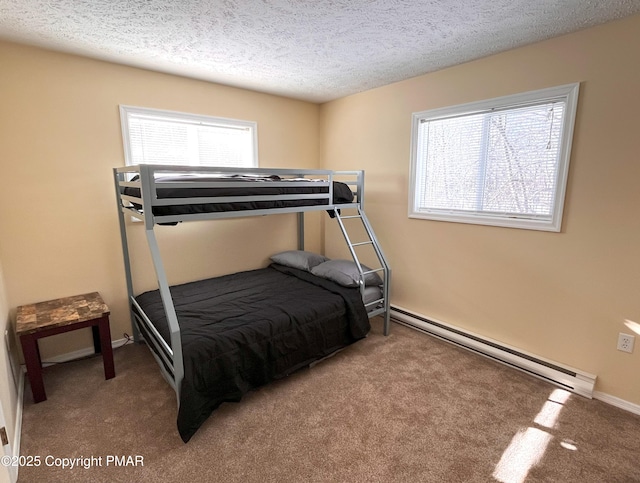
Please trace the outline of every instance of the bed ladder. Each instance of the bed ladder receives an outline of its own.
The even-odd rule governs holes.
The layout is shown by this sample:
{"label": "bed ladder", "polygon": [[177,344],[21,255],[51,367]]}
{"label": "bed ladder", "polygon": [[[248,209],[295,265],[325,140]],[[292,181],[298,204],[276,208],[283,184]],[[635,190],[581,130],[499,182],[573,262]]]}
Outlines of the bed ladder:
{"label": "bed ladder", "polygon": [[[333,213],[338,223],[346,242],[352,257],[360,273],[360,289],[363,296],[365,287],[364,282],[364,277],[370,273],[377,273],[382,272],[381,277],[383,281],[382,292],[381,298],[366,304],[367,309],[371,306],[378,307],[369,313],[370,317],[384,313],[384,322],[383,331],[385,336],[389,334],[390,322],[390,301],[389,297],[390,289],[390,281],[391,271],[378,241],[366,215],[359,205],[355,208],[358,214],[348,215],[342,215],[340,209],[334,209]],[[364,271],[360,262],[357,252],[357,248],[371,246],[376,254],[380,267]],[[345,220],[360,220],[366,236],[364,241],[352,242],[346,227]]]}

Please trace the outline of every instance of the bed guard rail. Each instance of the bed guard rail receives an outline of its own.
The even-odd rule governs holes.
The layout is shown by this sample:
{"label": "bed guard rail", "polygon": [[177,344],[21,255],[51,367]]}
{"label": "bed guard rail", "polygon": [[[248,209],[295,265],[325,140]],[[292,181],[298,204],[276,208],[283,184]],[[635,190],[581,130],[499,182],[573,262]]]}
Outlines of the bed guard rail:
{"label": "bed guard rail", "polygon": [[[168,165],[137,165],[114,169],[121,209],[133,217],[144,221],[147,227],[160,223],[167,224],[188,221],[322,210],[328,210],[353,205],[363,205],[364,171],[309,170],[274,168],[193,167]],[[334,182],[341,182],[351,189],[355,199],[350,203],[334,203]],[[247,195],[216,195],[214,190],[203,196],[202,191],[210,188],[254,189],[254,193]],[[246,202],[260,202],[260,208],[234,208],[227,211],[208,211],[207,206],[220,206]],[[255,187],[295,189],[299,188],[301,193],[256,194]],[[182,197],[162,197],[161,190],[177,189]],[[180,213],[167,213],[169,207],[180,207]],[[195,196],[185,195],[189,189],[201,193]],[[304,192],[309,187],[315,192]],[[283,202],[287,202],[287,206],[282,206]],[[320,187],[323,192],[317,192]]]}

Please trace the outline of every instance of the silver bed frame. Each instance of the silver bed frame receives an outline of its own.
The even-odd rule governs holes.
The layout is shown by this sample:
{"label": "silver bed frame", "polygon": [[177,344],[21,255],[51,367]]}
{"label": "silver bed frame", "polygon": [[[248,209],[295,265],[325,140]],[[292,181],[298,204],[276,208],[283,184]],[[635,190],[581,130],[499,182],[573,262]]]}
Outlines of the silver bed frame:
{"label": "silver bed frame", "polygon": [[[390,283],[391,271],[379,243],[363,210],[364,192],[364,171],[296,170],[280,169],[193,167],[158,165],[137,165],[113,169],[114,174],[119,221],[128,295],[130,302],[134,338],[139,341],[142,333],[146,334],[145,339],[158,363],[165,378],[175,391],[180,405],[180,390],[184,372],[180,329],[154,229],[156,224],[289,213],[298,213],[298,249],[304,250],[304,211],[330,211],[339,225],[350,253],[360,273],[360,289],[364,297],[364,276],[371,272],[381,272],[383,282],[381,298],[366,304],[370,318],[379,315],[384,316],[384,335],[388,335],[390,326]],[[126,215],[144,222],[146,235],[170,332],[171,347],[163,338],[135,300],[127,235]],[[159,198],[157,188],[206,188],[229,187],[229,181],[208,181],[189,179],[173,182],[156,182],[156,175],[193,174],[211,177],[237,175],[271,176],[275,175],[291,181],[270,181],[268,186],[307,187],[328,187],[328,193],[182,198]],[[208,203],[225,203],[262,201],[301,200],[320,199],[324,204],[308,206],[158,216],[152,214],[154,206],[179,205],[198,205]],[[355,194],[355,202],[346,204],[333,204],[333,181],[340,181],[348,185]],[[381,266],[364,272],[357,253],[359,247],[371,245]],[[360,220],[368,239],[364,241],[352,242],[347,229],[349,219]],[[125,187],[139,188],[141,196],[137,197],[122,194]],[[255,186],[255,181],[234,181],[232,187]],[[134,204],[142,207],[137,209]]]}

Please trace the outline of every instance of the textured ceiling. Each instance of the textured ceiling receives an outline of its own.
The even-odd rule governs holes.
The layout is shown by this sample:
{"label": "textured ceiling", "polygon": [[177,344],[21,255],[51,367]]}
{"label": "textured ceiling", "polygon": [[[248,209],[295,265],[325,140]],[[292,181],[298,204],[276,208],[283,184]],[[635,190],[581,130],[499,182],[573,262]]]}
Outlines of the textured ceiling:
{"label": "textured ceiling", "polygon": [[327,101],[516,47],[640,12],[640,0],[208,0],[0,0],[0,38],[135,66],[317,102]]}

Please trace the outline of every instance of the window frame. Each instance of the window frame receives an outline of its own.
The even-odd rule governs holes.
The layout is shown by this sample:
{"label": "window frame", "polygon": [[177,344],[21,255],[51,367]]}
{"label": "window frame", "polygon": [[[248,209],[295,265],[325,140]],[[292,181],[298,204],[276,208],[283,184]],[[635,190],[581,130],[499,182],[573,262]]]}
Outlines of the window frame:
{"label": "window frame", "polygon": [[[408,214],[409,218],[423,219],[524,229],[559,232],[561,228],[575,122],[578,101],[579,83],[573,83],[564,85],[484,100],[412,113],[410,180]],[[555,196],[550,220],[478,211],[471,211],[463,213],[452,210],[419,208],[417,203],[419,162],[418,158],[419,136],[419,129],[421,122],[481,113],[493,110],[502,110],[540,103],[550,102],[556,100],[562,100],[566,103],[560,140],[559,156],[555,182]]]}
{"label": "window frame", "polygon": [[[159,109],[125,105],[119,105],[125,164],[127,166],[131,166],[139,163],[133,162],[132,155],[129,128],[129,114],[135,114],[148,116],[169,117],[193,123],[206,124],[214,124],[238,128],[247,129],[251,130],[252,148],[251,152],[252,158],[252,165],[245,168],[255,168],[259,167],[258,153],[258,129],[257,122],[228,118],[196,114],[177,111]],[[208,166],[223,167],[216,165],[206,165]]]}

